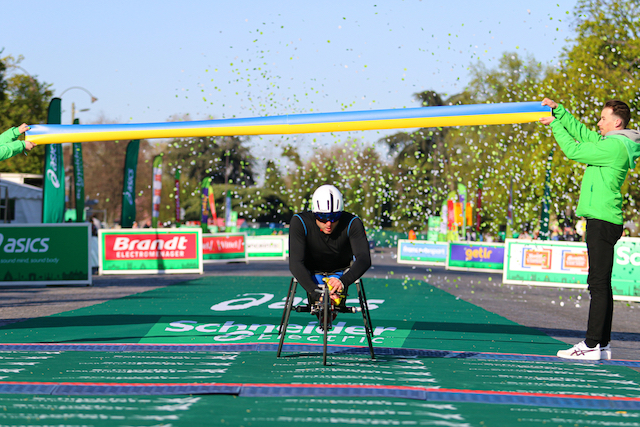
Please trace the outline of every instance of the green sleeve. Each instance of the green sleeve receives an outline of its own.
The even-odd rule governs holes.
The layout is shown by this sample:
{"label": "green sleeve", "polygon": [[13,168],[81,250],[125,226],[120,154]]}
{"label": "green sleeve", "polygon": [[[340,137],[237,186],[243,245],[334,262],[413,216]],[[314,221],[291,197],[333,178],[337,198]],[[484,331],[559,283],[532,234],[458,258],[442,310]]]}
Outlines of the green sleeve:
{"label": "green sleeve", "polygon": [[5,144],[16,140],[20,134],[20,133],[17,127],[12,127],[6,131],[1,134],[0,135],[0,144]]}
{"label": "green sleeve", "polygon": [[619,152],[619,145],[608,140],[605,142],[597,133],[593,132],[597,137],[597,141],[589,140],[581,142],[576,141],[577,138],[564,126],[561,120],[556,119],[550,124],[555,138],[564,153],[569,159],[590,165],[601,166],[612,166],[616,163]]}
{"label": "green sleeve", "polygon": [[2,143],[0,146],[0,161],[7,159],[23,151],[25,147],[24,142],[20,140],[16,140],[8,143]]}
{"label": "green sleeve", "polygon": [[560,122],[572,137],[576,140],[582,142],[597,142],[601,140],[600,134],[587,128],[585,125],[573,117],[562,105],[558,105],[558,107],[553,110],[553,114]]}

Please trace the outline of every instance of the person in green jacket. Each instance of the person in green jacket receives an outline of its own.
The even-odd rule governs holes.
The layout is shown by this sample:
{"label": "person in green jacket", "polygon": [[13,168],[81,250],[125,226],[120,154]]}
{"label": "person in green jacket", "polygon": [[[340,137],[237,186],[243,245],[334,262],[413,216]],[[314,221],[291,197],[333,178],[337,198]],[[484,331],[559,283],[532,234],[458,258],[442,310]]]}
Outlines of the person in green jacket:
{"label": "person in green jacket", "polygon": [[551,127],[555,139],[567,158],[587,165],[583,176],[576,214],[587,219],[586,234],[589,268],[587,282],[591,298],[586,335],[586,339],[570,349],[557,351],[558,358],[592,360],[611,359],[610,343],[613,311],[613,298],[611,281],[614,258],[614,246],[623,233],[622,197],[621,190],[629,169],[634,169],[636,160],[640,155],[640,131],[626,129],[631,117],[630,109],[624,102],[617,100],[608,101],[603,108],[598,125],[600,133],[590,130],[571,115],[564,107],[545,97],[541,104],[552,108],[552,116],[540,118],[540,122]]}
{"label": "person in green jacket", "polygon": [[24,123],[17,127],[13,127],[6,131],[0,135],[0,161],[7,159],[26,150],[29,151],[36,145],[29,141],[24,141],[18,140],[18,136],[31,128],[26,124]]}

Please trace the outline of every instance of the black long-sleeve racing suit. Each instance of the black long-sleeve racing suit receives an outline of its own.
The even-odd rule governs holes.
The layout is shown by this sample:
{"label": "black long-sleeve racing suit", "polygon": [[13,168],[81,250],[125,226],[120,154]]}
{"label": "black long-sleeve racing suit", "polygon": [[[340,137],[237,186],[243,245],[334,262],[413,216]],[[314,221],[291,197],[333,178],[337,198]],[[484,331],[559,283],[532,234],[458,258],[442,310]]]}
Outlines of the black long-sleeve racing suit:
{"label": "black long-sleeve racing suit", "polygon": [[318,287],[311,276],[317,273],[329,273],[350,268],[340,279],[346,290],[347,286],[359,279],[371,266],[371,260],[368,241],[362,221],[356,216],[347,212],[343,212],[335,229],[330,235],[324,234],[317,225],[314,214],[310,211],[294,215],[291,221],[289,235],[289,266],[292,274],[311,296],[312,300],[316,300],[318,295],[315,291]]}

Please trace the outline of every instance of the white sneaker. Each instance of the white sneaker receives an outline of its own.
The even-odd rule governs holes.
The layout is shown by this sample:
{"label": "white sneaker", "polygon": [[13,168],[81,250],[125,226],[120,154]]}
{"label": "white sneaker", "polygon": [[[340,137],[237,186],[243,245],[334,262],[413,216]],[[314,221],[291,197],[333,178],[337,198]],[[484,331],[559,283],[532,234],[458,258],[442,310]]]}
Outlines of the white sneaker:
{"label": "white sneaker", "polygon": [[606,347],[601,347],[601,359],[606,360],[611,360],[612,358],[611,346],[609,342]]}
{"label": "white sneaker", "polygon": [[587,347],[584,341],[582,341],[571,348],[567,350],[561,350],[556,353],[558,357],[567,359],[588,360],[596,361],[601,359],[601,350],[599,344],[594,348]]}

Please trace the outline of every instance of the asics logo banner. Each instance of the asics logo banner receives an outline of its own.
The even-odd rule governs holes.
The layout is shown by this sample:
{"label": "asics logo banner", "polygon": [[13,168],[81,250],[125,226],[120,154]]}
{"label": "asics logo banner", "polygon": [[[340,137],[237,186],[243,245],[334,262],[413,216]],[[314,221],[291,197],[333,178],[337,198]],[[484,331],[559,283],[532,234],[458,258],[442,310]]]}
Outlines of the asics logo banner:
{"label": "asics logo banner", "polygon": [[43,253],[48,251],[50,238],[8,238],[5,243],[4,235],[0,233],[0,247],[3,253]]}

